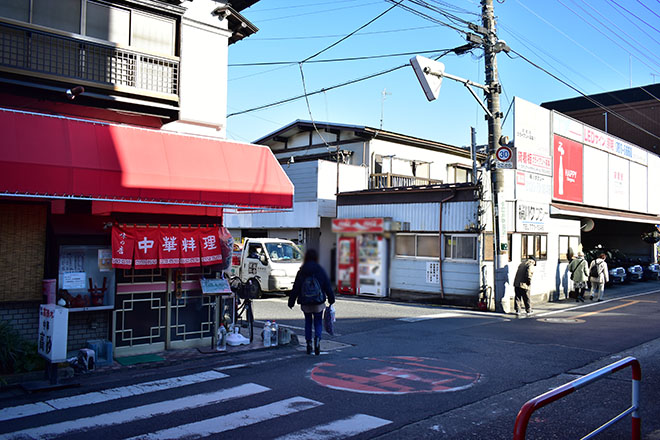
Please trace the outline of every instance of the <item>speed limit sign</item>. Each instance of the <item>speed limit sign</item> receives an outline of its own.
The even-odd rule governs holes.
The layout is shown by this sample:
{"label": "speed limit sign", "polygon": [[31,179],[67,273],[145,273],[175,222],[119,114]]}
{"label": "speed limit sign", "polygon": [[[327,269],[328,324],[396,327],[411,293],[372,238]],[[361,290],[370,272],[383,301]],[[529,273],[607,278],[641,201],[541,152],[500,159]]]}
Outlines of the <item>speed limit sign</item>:
{"label": "speed limit sign", "polygon": [[506,146],[500,146],[496,151],[496,155],[497,161],[496,166],[499,168],[512,168],[513,164],[511,160],[512,158],[512,149]]}

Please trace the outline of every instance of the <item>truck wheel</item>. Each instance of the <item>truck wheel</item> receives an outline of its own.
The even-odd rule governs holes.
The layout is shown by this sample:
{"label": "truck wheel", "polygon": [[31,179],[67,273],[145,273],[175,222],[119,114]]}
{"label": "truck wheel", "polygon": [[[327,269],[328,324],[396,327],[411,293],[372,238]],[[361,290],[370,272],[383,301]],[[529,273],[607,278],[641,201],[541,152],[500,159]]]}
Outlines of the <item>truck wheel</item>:
{"label": "truck wheel", "polygon": [[263,295],[262,291],[260,287],[259,281],[255,279],[252,279],[250,284],[251,294],[251,298],[257,299],[261,299]]}

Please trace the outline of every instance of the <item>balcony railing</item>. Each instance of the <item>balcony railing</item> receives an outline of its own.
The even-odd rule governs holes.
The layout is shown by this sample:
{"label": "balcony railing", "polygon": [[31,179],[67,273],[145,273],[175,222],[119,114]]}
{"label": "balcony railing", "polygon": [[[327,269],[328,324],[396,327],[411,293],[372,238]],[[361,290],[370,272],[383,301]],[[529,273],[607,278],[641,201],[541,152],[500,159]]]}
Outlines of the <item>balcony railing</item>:
{"label": "balcony railing", "polygon": [[124,90],[130,93],[143,94],[174,100],[178,100],[179,74],[179,61],[176,57],[168,58],[98,43],[81,36],[77,37],[63,35],[29,27],[0,22],[0,69],[7,71],[45,78],[92,84],[107,88]]}
{"label": "balcony railing", "polygon": [[376,173],[370,175],[370,189],[374,189],[398,187],[421,186],[426,186],[430,185],[441,184],[441,180],[413,176],[409,176],[390,173]]}

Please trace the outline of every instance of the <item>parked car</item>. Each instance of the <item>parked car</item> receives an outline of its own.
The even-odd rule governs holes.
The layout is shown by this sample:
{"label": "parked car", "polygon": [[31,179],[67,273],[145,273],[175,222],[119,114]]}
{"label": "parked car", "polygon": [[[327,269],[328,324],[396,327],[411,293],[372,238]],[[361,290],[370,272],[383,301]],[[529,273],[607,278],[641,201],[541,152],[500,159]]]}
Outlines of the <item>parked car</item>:
{"label": "parked car", "polygon": [[635,260],[630,258],[618,249],[614,248],[609,249],[600,246],[585,252],[585,257],[589,263],[597,258],[601,253],[605,253],[607,257],[606,261],[609,269],[610,283],[622,283],[628,281],[643,281],[645,270],[639,260]]}

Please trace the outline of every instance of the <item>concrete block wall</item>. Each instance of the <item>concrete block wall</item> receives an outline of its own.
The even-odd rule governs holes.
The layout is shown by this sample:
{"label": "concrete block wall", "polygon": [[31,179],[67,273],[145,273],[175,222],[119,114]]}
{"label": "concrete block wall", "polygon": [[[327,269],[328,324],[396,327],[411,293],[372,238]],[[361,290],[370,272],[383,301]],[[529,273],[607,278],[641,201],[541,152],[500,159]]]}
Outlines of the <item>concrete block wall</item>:
{"label": "concrete block wall", "polygon": [[100,311],[74,312],[69,313],[68,337],[67,342],[67,351],[70,352],[85,348],[88,340],[98,339],[109,340],[110,315],[112,311],[102,310]]}
{"label": "concrete block wall", "polygon": [[8,322],[19,334],[23,338],[30,341],[38,342],[39,308],[40,302],[9,302],[7,303],[0,303],[0,321]]}

